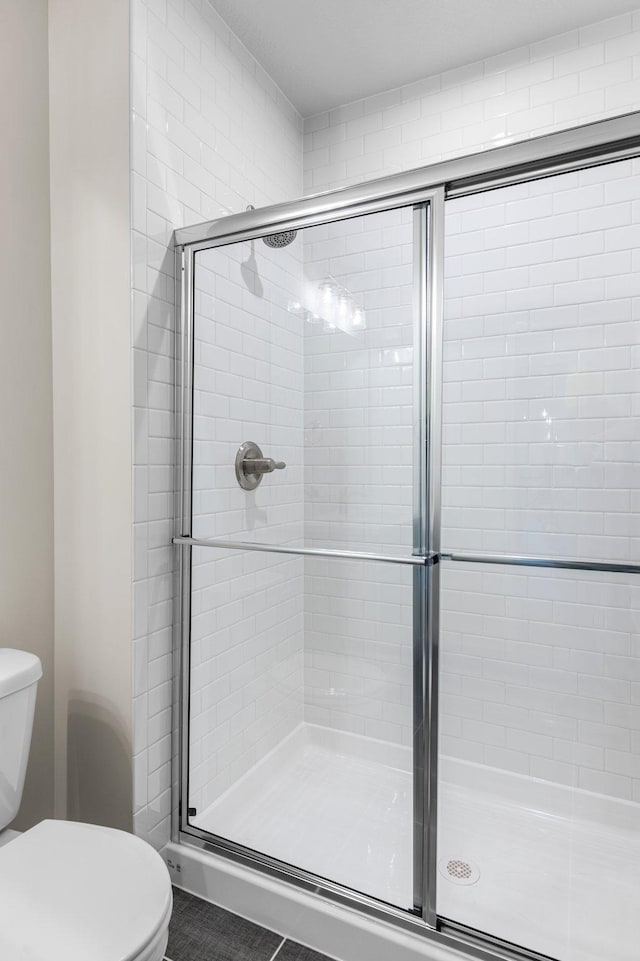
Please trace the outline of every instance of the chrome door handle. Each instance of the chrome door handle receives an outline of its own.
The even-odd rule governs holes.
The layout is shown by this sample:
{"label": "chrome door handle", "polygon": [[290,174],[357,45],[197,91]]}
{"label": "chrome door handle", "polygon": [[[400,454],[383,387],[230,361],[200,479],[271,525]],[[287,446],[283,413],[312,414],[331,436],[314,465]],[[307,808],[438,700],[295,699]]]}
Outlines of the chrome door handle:
{"label": "chrome door handle", "polygon": [[284,461],[277,461],[272,458],[264,457],[262,451],[256,443],[248,441],[242,444],[238,450],[235,461],[235,467],[236,477],[240,486],[245,490],[255,490],[260,483],[264,474],[283,469],[287,466]]}

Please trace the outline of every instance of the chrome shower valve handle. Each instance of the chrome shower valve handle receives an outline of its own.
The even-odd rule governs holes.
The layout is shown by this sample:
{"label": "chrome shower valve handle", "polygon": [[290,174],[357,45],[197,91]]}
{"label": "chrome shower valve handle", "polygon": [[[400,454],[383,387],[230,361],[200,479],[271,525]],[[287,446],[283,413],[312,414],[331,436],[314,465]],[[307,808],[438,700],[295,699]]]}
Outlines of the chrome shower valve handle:
{"label": "chrome shower valve handle", "polygon": [[235,461],[235,467],[236,477],[241,488],[248,491],[256,489],[261,482],[264,474],[283,469],[287,466],[284,461],[277,461],[272,458],[264,457],[262,451],[256,443],[248,441],[243,443],[238,450]]}
{"label": "chrome shower valve handle", "polygon": [[272,472],[277,469],[284,469],[286,465],[283,461],[275,461],[271,458],[253,458],[245,457],[243,461],[244,471],[247,473],[257,473],[262,474]]}

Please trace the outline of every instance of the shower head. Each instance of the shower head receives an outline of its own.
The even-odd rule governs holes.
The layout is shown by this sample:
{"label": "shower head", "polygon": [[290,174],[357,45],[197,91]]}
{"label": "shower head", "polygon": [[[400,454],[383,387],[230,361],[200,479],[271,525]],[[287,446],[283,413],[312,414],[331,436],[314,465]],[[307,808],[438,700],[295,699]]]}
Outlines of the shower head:
{"label": "shower head", "polygon": [[[277,249],[288,246],[295,238],[297,234],[297,230],[290,230],[268,235],[262,238],[266,246]],[[247,211],[251,211],[256,208],[250,203],[246,208]]]}
{"label": "shower head", "polygon": [[295,238],[297,234],[296,229],[268,235],[262,238],[265,245],[271,248],[281,248],[289,245]]}

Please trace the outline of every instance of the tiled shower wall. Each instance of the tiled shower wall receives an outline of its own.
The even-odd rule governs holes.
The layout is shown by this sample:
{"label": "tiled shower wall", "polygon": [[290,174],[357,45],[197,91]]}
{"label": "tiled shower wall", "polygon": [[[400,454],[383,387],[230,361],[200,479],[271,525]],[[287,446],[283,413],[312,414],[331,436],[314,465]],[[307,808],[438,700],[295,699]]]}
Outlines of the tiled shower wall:
{"label": "tiled shower wall", "polygon": [[445,218],[444,431],[443,463],[446,495],[442,513],[444,549],[630,561],[640,553],[640,474],[633,442],[640,437],[640,410],[637,405],[640,380],[640,160],[628,160],[449,201]]}
{"label": "tiled shower wall", "polygon": [[[519,580],[513,571],[443,569],[447,621],[442,725],[444,751],[453,755],[627,799],[638,796],[637,735],[637,601],[631,580],[611,585],[535,575]],[[330,189],[619,114],[640,108],[640,12],[625,15],[312,117],[305,121],[305,189],[309,192]],[[583,513],[577,514],[559,492],[555,505],[572,527],[546,531],[533,513],[509,511],[498,493],[493,524],[476,512],[475,500],[460,502],[452,466],[461,449],[452,432],[445,496],[448,546],[476,548],[499,550],[517,549],[501,523],[516,529],[534,525],[527,549],[540,553],[554,545],[570,553],[599,550],[616,557],[620,546],[627,557],[633,528],[623,520],[625,504],[630,505],[628,454],[612,441],[607,450],[611,513],[598,529],[589,511],[589,490],[583,491]],[[582,298],[573,281],[581,282],[583,300],[613,298],[622,311],[615,326],[623,341],[614,345],[608,332],[607,369],[578,372],[569,389],[578,392],[591,379],[581,403],[585,409],[598,401],[587,393],[614,389],[620,413],[631,413],[619,392],[631,389],[630,353],[633,348],[630,307],[638,302],[624,275],[637,267],[638,245],[631,233],[588,238],[594,253],[609,254],[597,262],[568,264],[561,243],[575,256],[590,252],[558,228],[560,234],[537,238],[555,246],[542,261],[509,265],[533,271],[533,282],[557,289],[559,315],[570,321],[571,297]],[[591,216],[597,234],[600,206],[606,197],[613,204],[611,227],[629,227],[636,215],[630,184],[605,187],[597,173],[584,173],[584,184],[567,183],[566,211],[559,196],[555,207],[577,231],[578,209],[584,202],[583,222]],[[493,454],[500,444],[495,425],[477,422],[486,373],[481,356],[466,356],[458,383],[476,420],[464,427],[468,458],[493,438]],[[495,250],[473,250],[473,217],[500,217],[485,196],[468,201],[469,232],[470,248],[455,250],[455,217],[449,220],[452,253],[485,259],[479,272],[496,267]],[[605,342],[602,326],[591,346],[585,341],[595,330],[579,330],[563,361],[588,364]],[[510,298],[511,309],[517,310],[516,274],[504,272],[496,289],[467,289],[468,315],[477,296]],[[509,214],[513,233],[533,209],[543,215],[551,200],[514,195]],[[460,320],[450,319],[466,349],[492,350],[483,338],[468,343],[473,334],[463,313]],[[325,681],[345,668],[337,651],[322,658]],[[469,460],[466,497],[476,496],[473,459]],[[526,349],[543,354],[548,329]],[[501,221],[486,222],[479,230],[508,232]],[[486,364],[518,364],[518,358],[500,356]],[[511,409],[523,400],[514,381]],[[361,719],[352,715],[344,726],[362,725]],[[543,357],[533,357],[534,366],[546,363]],[[560,370],[538,371],[547,378]],[[559,330],[559,340],[574,332]],[[488,524],[487,534],[473,530]],[[591,327],[600,323],[592,311]],[[544,461],[530,469],[544,471]]]}
{"label": "tiled shower wall", "polygon": [[[625,562],[639,556],[640,430],[640,162],[629,160],[449,201],[445,224],[445,284],[443,446],[443,549]],[[443,748],[448,754],[622,798],[640,800],[639,714],[640,694],[640,587],[633,576],[443,564],[442,598]]]}
{"label": "tiled shower wall", "polygon": [[[353,218],[304,231],[305,292],[322,315],[322,284],[331,283],[352,307],[364,310],[362,327],[332,325],[322,320],[305,323],[305,536],[308,546],[408,556],[412,550],[413,426],[413,216],[411,208]],[[412,680],[412,578],[395,566],[334,561],[317,577],[318,565],[307,565],[305,572],[305,720],[406,745],[411,744]],[[344,579],[354,577],[354,590],[345,589]]]}
{"label": "tiled shower wall", "polygon": [[[260,240],[198,252],[195,266],[193,536],[301,545],[303,530],[303,329],[299,318],[289,311],[291,299],[300,299],[302,242],[298,239],[286,248],[270,249]],[[190,769],[189,806],[201,812],[286,736],[303,720],[303,562],[301,558],[200,549],[193,551],[191,631]],[[285,468],[266,475],[256,491],[247,492],[238,485],[233,464],[240,444],[250,440],[258,443],[265,456],[286,462]]]}
{"label": "tiled shower wall", "polygon": [[134,511],[134,803],[136,832],[158,846],[169,839],[171,800],[171,676],[173,569],[173,494],[174,272],[171,239],[175,227],[243,211],[248,203],[258,206],[296,198],[302,190],[301,138],[303,125],[298,114],[256,61],[247,52],[205,0],[132,0],[132,352],[134,411],[133,491]]}

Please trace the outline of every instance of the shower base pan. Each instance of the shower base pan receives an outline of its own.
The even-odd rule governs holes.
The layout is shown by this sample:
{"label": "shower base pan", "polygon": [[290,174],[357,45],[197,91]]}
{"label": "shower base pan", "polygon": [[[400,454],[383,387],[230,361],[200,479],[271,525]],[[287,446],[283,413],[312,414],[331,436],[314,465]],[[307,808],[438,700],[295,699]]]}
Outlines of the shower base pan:
{"label": "shower base pan", "polygon": [[[640,806],[453,759],[441,758],[440,771],[437,904],[441,916],[563,961],[636,961],[640,930],[637,893],[640,889]],[[412,795],[411,751],[398,746],[305,723],[192,822],[196,826],[403,908],[411,907]],[[224,899],[204,883],[187,882],[187,871],[175,881],[225,906]],[[170,845],[174,861],[185,845]],[[265,923],[245,905],[241,913]],[[319,950],[331,951],[320,937]],[[200,878],[203,866],[190,876]],[[225,905],[237,911],[237,902]]]}

